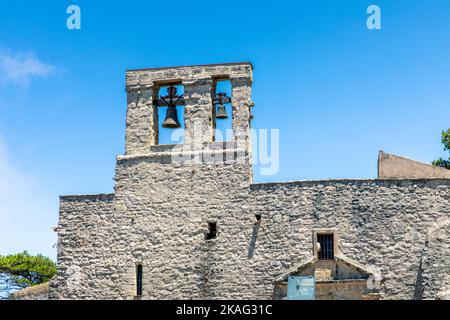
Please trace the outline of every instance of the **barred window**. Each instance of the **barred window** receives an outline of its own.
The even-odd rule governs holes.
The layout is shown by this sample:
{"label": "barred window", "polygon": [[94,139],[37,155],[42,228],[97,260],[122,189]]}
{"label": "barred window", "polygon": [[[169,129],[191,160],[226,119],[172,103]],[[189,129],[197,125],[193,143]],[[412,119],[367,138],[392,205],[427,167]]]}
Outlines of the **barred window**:
{"label": "barred window", "polygon": [[320,246],[320,250],[318,250],[318,259],[321,260],[330,260],[334,259],[334,235],[332,234],[317,234],[317,242]]}

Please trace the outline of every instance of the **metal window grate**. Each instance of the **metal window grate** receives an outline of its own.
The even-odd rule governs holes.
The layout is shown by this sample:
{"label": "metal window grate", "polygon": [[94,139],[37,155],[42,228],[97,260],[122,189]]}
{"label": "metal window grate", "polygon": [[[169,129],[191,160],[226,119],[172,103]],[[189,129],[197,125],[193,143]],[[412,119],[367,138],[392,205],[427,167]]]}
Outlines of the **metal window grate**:
{"label": "metal window grate", "polygon": [[141,264],[138,264],[136,270],[136,294],[137,296],[141,296],[142,294],[142,279],[143,269]]}
{"label": "metal window grate", "polygon": [[321,260],[330,260],[334,259],[334,235],[332,234],[317,234],[317,241],[320,245],[320,250],[318,253],[318,259]]}

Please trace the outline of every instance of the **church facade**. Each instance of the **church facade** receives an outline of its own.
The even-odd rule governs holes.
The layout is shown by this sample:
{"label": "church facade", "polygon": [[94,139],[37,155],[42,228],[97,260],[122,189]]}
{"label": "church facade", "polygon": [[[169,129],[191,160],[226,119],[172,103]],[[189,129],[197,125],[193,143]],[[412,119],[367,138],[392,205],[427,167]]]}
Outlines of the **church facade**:
{"label": "church facade", "polygon": [[[252,66],[249,62],[227,64],[132,70],[126,72],[127,100],[125,154],[117,157],[114,194],[60,196],[57,254],[58,272],[50,284],[49,295],[50,299],[286,299],[289,278],[299,276],[315,277],[316,299],[439,299],[445,297],[450,287],[450,177],[447,172],[412,177],[398,176],[387,170],[392,175],[376,179],[358,180],[351,179],[270,183],[252,183],[251,148]],[[214,132],[216,116],[217,81],[230,81],[233,137],[229,142],[215,142]],[[179,106],[182,102],[184,109],[183,145],[159,145],[159,108]],[[177,122],[168,112],[164,125],[176,127]],[[160,92],[163,87],[170,87],[164,100]],[[181,86],[184,91],[182,95],[171,88]]]}

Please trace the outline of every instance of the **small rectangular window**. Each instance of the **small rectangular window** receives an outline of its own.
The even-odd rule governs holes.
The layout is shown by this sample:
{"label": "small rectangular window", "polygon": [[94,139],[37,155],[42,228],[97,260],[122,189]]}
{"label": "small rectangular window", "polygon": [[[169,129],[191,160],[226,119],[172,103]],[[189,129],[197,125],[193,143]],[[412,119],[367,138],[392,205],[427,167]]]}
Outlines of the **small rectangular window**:
{"label": "small rectangular window", "polygon": [[332,234],[317,234],[318,254],[318,259],[321,260],[330,260],[334,259],[334,235]]}
{"label": "small rectangular window", "polygon": [[206,240],[208,240],[215,239],[217,236],[217,227],[215,222],[209,222],[208,225],[208,233],[206,235]]}

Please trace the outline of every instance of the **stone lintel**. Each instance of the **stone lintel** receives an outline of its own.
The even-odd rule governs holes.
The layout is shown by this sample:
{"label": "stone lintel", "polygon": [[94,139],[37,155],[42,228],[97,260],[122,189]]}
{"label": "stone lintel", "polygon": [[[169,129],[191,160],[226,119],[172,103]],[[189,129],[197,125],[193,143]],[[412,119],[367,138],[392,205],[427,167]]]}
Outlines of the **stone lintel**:
{"label": "stone lintel", "polygon": [[[234,159],[225,162],[227,163],[248,162],[249,152],[244,149],[233,149],[213,150],[207,149],[203,150],[185,151],[187,152],[170,150],[170,145],[167,145],[159,151],[155,152],[156,148],[150,153],[131,155],[118,155],[116,158],[118,164],[130,161],[143,161],[168,164],[175,163],[183,164],[183,160],[188,159],[192,159],[192,164],[196,164],[195,158],[201,156],[211,157],[212,161],[211,162],[205,161],[200,161],[198,164],[202,164],[223,163],[224,159]],[[189,161],[185,164],[190,164]]]}
{"label": "stone lintel", "polygon": [[127,70],[126,73],[126,81],[127,87],[133,88],[134,86],[141,85],[153,85],[154,83],[161,84],[168,82],[179,81],[177,82],[194,81],[206,79],[223,79],[228,78],[241,79],[248,79],[247,81],[252,81],[252,73],[253,67],[251,63],[247,62],[243,62],[241,63],[229,63],[221,64],[201,65],[170,67],[145,69]]}
{"label": "stone lintel", "polygon": [[103,201],[107,202],[108,201],[112,201],[115,195],[114,193],[111,193],[107,194],[87,194],[81,195],[83,194],[77,195],[61,195],[60,197],[60,201],[71,202],[95,201]]}

